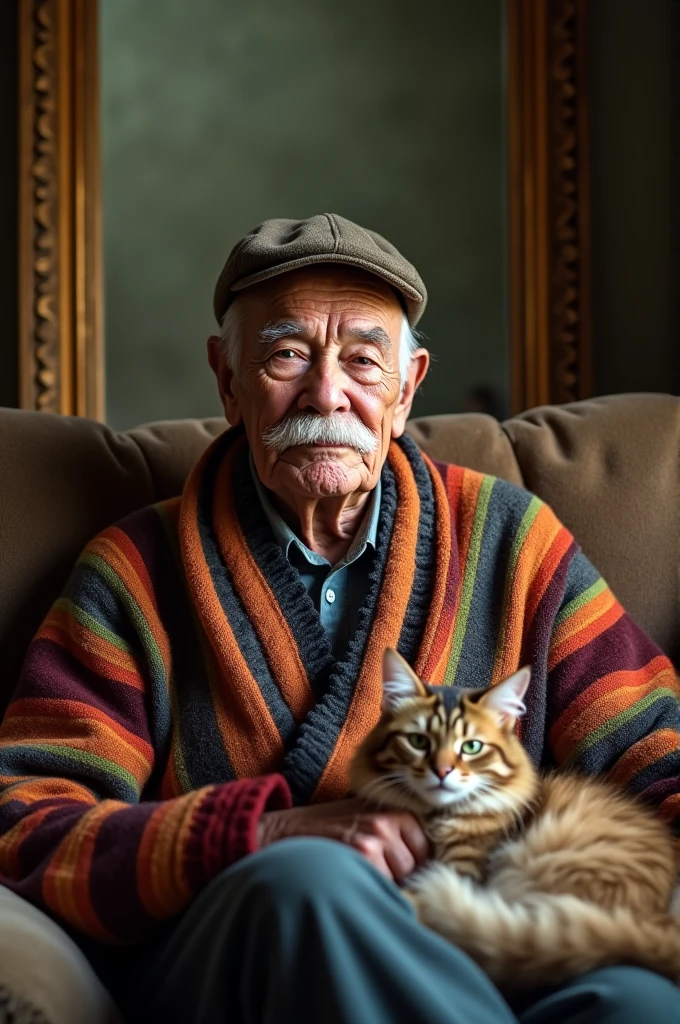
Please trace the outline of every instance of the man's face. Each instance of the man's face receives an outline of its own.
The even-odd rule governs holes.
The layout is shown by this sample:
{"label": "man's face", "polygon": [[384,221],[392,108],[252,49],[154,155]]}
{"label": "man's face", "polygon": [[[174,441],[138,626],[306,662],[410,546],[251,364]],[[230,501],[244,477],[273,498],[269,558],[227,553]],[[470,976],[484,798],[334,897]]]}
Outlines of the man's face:
{"label": "man's face", "polygon": [[[232,426],[243,421],[260,480],[274,492],[296,494],[302,497],[337,497],[371,490],[378,481],[391,438],[402,434],[415,391],[427,368],[427,353],[420,349],[412,366],[407,387],[401,392],[399,369],[399,347],[403,313],[396,295],[388,285],[372,275],[349,268],[327,265],[286,273],[245,291],[238,299],[241,317],[240,343],[235,374],[231,372],[215,338],[209,341],[209,359],[218,379],[226,416]],[[297,443],[283,448],[266,443],[271,429],[301,415],[326,418],[329,426],[335,423],[357,428],[367,443]]]}

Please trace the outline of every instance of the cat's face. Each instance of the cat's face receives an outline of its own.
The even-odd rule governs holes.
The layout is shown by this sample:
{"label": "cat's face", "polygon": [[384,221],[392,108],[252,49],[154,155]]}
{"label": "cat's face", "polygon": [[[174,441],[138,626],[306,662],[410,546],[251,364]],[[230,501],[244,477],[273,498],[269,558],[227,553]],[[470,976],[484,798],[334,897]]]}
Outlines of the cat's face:
{"label": "cat's face", "polygon": [[507,680],[488,690],[464,694],[450,687],[426,687],[397,653],[389,650],[384,658],[383,716],[358,750],[352,768],[352,788],[374,802],[423,811],[449,808],[453,810],[500,811],[516,801],[511,789],[531,771],[527,756],[513,733],[516,720],[524,711],[522,699],[530,680],[530,669],[523,669]]}

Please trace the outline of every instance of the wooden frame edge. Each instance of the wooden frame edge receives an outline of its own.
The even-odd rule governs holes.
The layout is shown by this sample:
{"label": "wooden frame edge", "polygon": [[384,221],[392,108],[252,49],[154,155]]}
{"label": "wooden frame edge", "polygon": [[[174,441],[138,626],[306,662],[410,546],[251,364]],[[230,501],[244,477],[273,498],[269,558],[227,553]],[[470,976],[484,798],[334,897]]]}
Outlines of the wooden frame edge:
{"label": "wooden frame edge", "polygon": [[[104,418],[103,301],[100,184],[97,0],[19,0],[19,403],[22,408]],[[586,0],[507,0],[508,66],[509,298],[513,413],[544,404],[574,401],[591,395],[588,113],[586,78]]]}
{"label": "wooden frame edge", "polygon": [[19,0],[19,196],[18,251],[19,273],[19,405],[23,408],[104,419],[104,401],[100,184],[97,0]]}
{"label": "wooden frame edge", "polygon": [[545,404],[575,401],[592,395],[590,244],[589,226],[588,101],[586,75],[587,40],[586,35],[587,0],[507,0],[508,64],[508,148],[511,387],[513,413]]}

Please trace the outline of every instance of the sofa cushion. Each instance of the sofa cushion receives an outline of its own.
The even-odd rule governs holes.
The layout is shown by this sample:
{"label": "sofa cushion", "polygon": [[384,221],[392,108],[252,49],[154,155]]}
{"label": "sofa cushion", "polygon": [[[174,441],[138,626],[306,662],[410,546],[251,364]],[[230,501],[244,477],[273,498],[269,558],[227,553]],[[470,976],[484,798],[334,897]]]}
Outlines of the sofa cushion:
{"label": "sofa cushion", "polygon": [[[680,407],[670,395],[625,395],[529,411],[500,425],[491,417],[474,414],[428,417],[409,422],[409,433],[433,456],[498,475],[529,488],[547,501],[574,534],[630,612],[672,658],[680,655],[678,584]],[[152,424],[122,434],[94,421],[0,408],[0,711],[15,685],[26,646],[64,584],[74,561],[87,540],[106,526],[141,506],[179,493],[190,468],[212,438],[226,427],[222,419],[174,421]]]}
{"label": "sofa cushion", "polygon": [[20,897],[0,885],[0,1021],[9,1024],[123,1024],[110,996],[96,976],[82,952],[60,927],[39,910]]}
{"label": "sofa cushion", "polygon": [[559,515],[625,607],[678,666],[680,662],[680,401],[669,395],[640,394],[590,400],[559,407],[549,406],[526,412],[508,421],[504,427],[515,453],[525,487],[541,496]]}

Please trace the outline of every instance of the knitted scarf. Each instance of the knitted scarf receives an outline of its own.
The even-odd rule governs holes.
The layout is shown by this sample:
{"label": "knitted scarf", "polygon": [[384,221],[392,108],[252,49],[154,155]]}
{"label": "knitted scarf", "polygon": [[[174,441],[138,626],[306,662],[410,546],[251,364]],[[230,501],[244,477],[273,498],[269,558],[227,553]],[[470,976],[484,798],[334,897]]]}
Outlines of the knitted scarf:
{"label": "knitted scarf", "polygon": [[261,774],[278,762],[297,801],[328,800],[345,792],[348,764],[355,746],[379,717],[382,655],[386,646],[394,646],[421,672],[428,670],[438,637],[438,626],[447,592],[451,548],[448,503],[441,478],[431,463],[407,437],[391,445],[382,476],[382,497],[376,547],[369,575],[369,585],[354,634],[341,661],[335,659],[318,614],[299,577],[276,542],[255,491],[248,464],[248,449],[242,432],[231,431],[216,440],[193,471],[184,493],[178,518],[181,554],[191,599],[212,652],[220,684],[232,694],[221,727],[226,754],[236,777]]}

